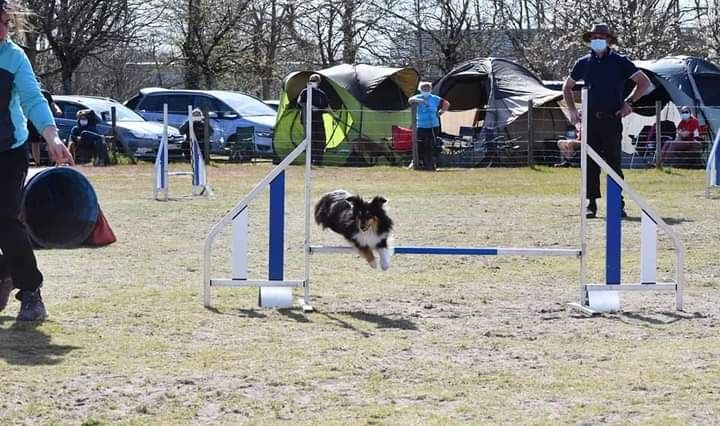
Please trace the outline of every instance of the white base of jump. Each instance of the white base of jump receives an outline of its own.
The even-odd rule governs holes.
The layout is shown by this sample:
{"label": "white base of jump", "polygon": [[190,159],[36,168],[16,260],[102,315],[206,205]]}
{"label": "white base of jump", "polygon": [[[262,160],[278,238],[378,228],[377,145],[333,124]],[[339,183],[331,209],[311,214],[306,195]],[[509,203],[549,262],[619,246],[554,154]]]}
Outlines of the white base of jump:
{"label": "white base of jump", "polygon": [[[280,290],[305,287],[306,280],[259,280],[237,279],[219,279],[215,278],[209,280],[209,287],[216,287],[247,288],[259,288],[258,297],[258,304],[260,307],[273,308],[289,308],[293,306],[291,293],[280,293],[277,291]],[[302,309],[302,311],[307,313],[315,311],[313,307],[305,298],[298,298],[297,303]]]}
{"label": "white base of jump", "polygon": [[[658,283],[625,283],[612,285],[604,284],[589,284],[583,286],[585,304],[573,303],[568,304],[569,307],[582,313],[589,316],[593,316],[608,312],[614,312],[619,310],[619,293],[624,292],[642,292],[646,291],[663,292],[669,292],[679,294],[681,288],[675,283],[669,283],[662,282]],[[608,302],[607,297],[602,295],[603,293],[613,294],[609,298],[616,298],[616,301]]]}

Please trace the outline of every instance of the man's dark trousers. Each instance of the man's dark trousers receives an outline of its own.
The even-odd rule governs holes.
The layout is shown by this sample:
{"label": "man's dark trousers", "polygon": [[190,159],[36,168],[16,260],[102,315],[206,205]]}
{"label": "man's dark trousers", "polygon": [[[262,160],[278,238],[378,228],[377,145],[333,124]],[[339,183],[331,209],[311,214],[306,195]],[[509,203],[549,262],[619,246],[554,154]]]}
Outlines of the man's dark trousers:
{"label": "man's dark trousers", "polygon": [[16,288],[22,290],[33,291],[40,287],[43,279],[42,275],[38,269],[31,242],[25,226],[19,219],[20,208],[22,200],[24,183],[28,167],[26,146],[21,147],[0,153],[0,247],[3,253],[2,260],[10,270],[10,275]]}
{"label": "man's dark trousers", "polygon": [[[621,167],[621,157],[622,123],[621,118],[613,113],[593,113],[588,119],[588,138],[589,146],[598,153],[619,176],[624,179],[624,177]],[[600,184],[600,168],[594,161],[588,158],[587,169],[587,198],[591,200],[601,197]]]}

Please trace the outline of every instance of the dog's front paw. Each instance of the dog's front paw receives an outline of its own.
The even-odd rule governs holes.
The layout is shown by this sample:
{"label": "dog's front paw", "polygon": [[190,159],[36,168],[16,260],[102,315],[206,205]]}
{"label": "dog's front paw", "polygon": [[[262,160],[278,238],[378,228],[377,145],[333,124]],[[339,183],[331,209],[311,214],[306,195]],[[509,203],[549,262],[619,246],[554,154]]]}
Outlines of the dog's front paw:
{"label": "dog's front paw", "polygon": [[373,261],[368,261],[368,263],[373,269],[377,269],[378,265],[378,261],[375,259],[371,260]]}

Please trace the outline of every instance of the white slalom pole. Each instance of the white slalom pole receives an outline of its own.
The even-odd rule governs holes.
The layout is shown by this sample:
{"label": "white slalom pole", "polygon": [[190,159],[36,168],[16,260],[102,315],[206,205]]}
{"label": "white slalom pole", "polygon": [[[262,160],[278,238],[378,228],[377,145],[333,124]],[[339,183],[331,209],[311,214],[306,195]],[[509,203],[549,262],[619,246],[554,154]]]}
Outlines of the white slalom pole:
{"label": "white slalom pole", "polygon": [[158,148],[154,165],[154,200],[167,200],[169,192],[169,178],[168,167],[169,163],[168,158],[168,109],[167,104],[163,104],[163,133]]}
{"label": "white slalom pole", "polygon": [[312,310],[309,298],[310,274],[310,256],[311,234],[312,208],[311,191],[312,170],[311,166],[312,130],[312,98],[313,92],[312,87],[308,81],[306,91],[305,120],[305,139],[306,143],[305,152],[305,194],[304,198],[305,208],[305,238],[304,245],[305,261],[304,292],[303,297],[304,299],[302,304],[303,310],[308,311]]}

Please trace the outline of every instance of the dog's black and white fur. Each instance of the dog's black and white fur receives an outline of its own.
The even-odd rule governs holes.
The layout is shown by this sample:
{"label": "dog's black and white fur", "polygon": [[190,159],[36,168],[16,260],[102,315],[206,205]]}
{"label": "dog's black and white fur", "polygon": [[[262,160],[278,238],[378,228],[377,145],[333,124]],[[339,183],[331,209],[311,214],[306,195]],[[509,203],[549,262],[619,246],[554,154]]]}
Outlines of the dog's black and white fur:
{"label": "dog's black and white fur", "polygon": [[315,207],[315,221],[324,228],[329,228],[342,236],[354,245],[361,254],[373,268],[377,268],[378,263],[372,250],[377,250],[381,269],[386,271],[389,267],[392,254],[392,248],[388,241],[391,236],[393,223],[384,209],[384,204],[388,201],[380,196],[376,196],[369,202],[344,190],[337,190],[323,195]]}

